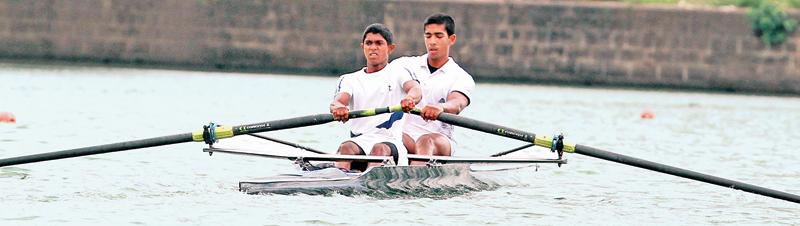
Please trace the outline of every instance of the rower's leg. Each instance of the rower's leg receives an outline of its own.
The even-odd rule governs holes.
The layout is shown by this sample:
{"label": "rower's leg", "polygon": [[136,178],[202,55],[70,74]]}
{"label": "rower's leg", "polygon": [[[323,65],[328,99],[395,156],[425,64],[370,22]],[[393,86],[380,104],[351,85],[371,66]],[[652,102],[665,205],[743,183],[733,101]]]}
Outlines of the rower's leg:
{"label": "rower's leg", "polygon": [[404,133],[403,134],[403,140],[402,140],[405,147],[408,152],[408,154],[416,154],[416,143],[413,138],[411,138],[408,134]]}
{"label": "rower's leg", "polygon": [[[351,141],[345,141],[340,145],[338,150],[337,153],[341,155],[364,155],[364,153],[362,149],[355,143]],[[335,164],[336,167],[341,169],[352,170],[351,165],[359,165],[356,163],[350,164],[353,162],[349,161],[336,161]],[[364,169],[360,169],[358,170],[362,170]]]}
{"label": "rower's leg", "polygon": [[[416,143],[416,153],[419,155],[451,156],[451,146],[450,142],[448,138],[440,134],[436,133],[431,133],[420,136]],[[412,165],[424,165],[428,163],[424,161],[412,161]]]}
{"label": "rower's leg", "polygon": [[[383,143],[378,143],[373,146],[369,155],[374,156],[393,156],[396,165],[398,162],[398,153],[397,149],[394,145],[394,144],[387,142],[381,142]],[[382,163],[373,162],[368,164],[368,168],[374,167],[383,165],[382,164]]]}

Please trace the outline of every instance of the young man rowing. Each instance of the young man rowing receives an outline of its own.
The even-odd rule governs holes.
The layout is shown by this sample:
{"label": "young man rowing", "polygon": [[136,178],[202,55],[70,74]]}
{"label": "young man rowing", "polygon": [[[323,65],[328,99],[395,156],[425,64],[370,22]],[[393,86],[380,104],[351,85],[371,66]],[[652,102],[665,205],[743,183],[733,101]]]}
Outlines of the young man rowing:
{"label": "young man rowing", "polygon": [[[390,65],[398,65],[413,73],[420,81],[423,92],[423,97],[419,105],[423,106],[421,116],[409,115],[404,130],[403,142],[410,154],[448,156],[453,155],[453,126],[436,120],[441,112],[458,114],[470,104],[470,95],[475,85],[474,81],[470,74],[463,70],[449,55],[450,47],[456,42],[455,25],[453,18],[445,14],[437,13],[428,17],[424,24],[424,35],[427,54],[420,56],[397,58]],[[411,165],[422,165],[427,163],[423,161],[413,161]]]}
{"label": "young man rowing", "polygon": [[[330,105],[330,111],[336,120],[344,122],[348,121],[348,114],[350,109],[364,109],[390,106],[400,103],[406,112],[410,111],[420,101],[422,93],[418,82],[414,76],[401,68],[388,66],[388,57],[396,46],[393,41],[392,33],[383,24],[371,24],[364,30],[361,46],[367,61],[366,67],[353,73],[342,75],[339,79],[334,99]],[[337,154],[350,155],[356,155],[393,156],[395,163],[399,165],[408,165],[407,152],[402,143],[402,135],[404,123],[402,111],[391,114],[387,114],[351,120],[351,138],[340,145]],[[365,171],[368,165],[347,161],[336,161],[335,166],[344,170],[356,170]],[[369,167],[380,165],[380,163],[371,163]]]}

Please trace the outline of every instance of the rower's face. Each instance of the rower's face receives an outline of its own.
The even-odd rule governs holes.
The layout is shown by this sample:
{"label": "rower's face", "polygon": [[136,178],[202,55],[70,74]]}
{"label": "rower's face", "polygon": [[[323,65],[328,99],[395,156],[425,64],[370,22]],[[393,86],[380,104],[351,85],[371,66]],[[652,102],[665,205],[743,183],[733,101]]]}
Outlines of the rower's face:
{"label": "rower's face", "polygon": [[368,64],[371,65],[379,64],[388,62],[388,57],[393,50],[396,45],[390,45],[383,36],[377,33],[368,33],[365,38],[361,45]]}
{"label": "rower's face", "polygon": [[448,57],[449,55],[449,49],[451,45],[455,43],[456,39],[455,34],[448,36],[446,29],[444,24],[429,24],[424,26],[424,34],[426,47],[429,57],[436,60]]}

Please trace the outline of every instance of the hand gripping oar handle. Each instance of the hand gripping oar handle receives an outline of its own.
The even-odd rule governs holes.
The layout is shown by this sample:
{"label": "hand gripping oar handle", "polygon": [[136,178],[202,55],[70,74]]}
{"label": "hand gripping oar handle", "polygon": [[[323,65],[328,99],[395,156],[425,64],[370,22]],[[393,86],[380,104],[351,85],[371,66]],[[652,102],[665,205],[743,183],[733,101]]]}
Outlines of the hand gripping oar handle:
{"label": "hand gripping oar handle", "polygon": [[[744,191],[756,194],[784,200],[796,203],[800,203],[800,196],[793,194],[745,183],[696,172],[650,161],[619,154],[583,145],[578,145],[566,142],[563,142],[564,146],[563,151],[570,153],[576,153],[640,168],[647,169],[663,173],[699,181]],[[545,136],[538,136],[532,133],[480,121],[452,114],[442,112],[437,119],[445,123],[497,135],[532,143],[537,146],[551,148],[553,142]],[[411,112],[415,114],[420,114],[419,109],[415,109]]]}
{"label": "hand gripping oar handle", "polygon": [[[0,167],[52,160],[129,150],[158,146],[196,141],[204,141],[203,136],[203,130],[198,132],[173,135],[123,142],[87,147],[31,155],[0,159]],[[245,125],[230,127],[215,127],[216,138],[222,139],[244,134],[263,132],[302,127],[323,124],[334,121],[332,114],[319,114]],[[372,116],[385,113],[402,111],[400,105],[395,106],[353,111],[349,112],[349,118],[356,118]]]}

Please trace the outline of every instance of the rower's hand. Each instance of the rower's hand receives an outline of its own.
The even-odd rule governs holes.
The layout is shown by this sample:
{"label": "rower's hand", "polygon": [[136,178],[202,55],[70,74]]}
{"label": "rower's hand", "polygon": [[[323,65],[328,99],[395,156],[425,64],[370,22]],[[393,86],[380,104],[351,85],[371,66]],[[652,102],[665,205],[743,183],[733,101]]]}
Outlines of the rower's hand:
{"label": "rower's hand", "polygon": [[427,121],[436,120],[438,117],[443,111],[443,107],[439,105],[431,104],[427,104],[421,111],[421,117]]}
{"label": "rower's hand", "polygon": [[341,106],[343,107],[340,107],[332,108],[331,111],[332,116],[333,114],[334,120],[340,121],[344,123],[344,122],[348,121],[349,114],[349,110],[347,107]]}
{"label": "rower's hand", "polygon": [[413,99],[409,97],[405,97],[407,98],[402,99],[400,103],[403,111],[407,113],[414,109],[414,108],[416,105]]}

